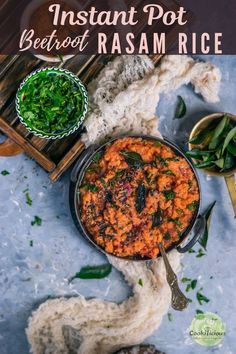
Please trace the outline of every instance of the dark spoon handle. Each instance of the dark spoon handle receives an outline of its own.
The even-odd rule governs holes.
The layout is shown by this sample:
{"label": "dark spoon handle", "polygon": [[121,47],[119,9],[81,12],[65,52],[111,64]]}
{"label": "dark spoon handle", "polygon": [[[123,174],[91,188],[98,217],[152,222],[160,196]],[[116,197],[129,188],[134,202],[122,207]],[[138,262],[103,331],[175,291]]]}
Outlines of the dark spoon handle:
{"label": "dark spoon handle", "polygon": [[170,264],[164,248],[162,244],[161,243],[157,246],[159,246],[160,251],[163,258],[166,270],[166,278],[171,290],[172,295],[171,304],[173,309],[180,311],[184,310],[188,305],[189,302],[185,295],[183,294],[178,285],[178,281],[177,277],[172,268]]}

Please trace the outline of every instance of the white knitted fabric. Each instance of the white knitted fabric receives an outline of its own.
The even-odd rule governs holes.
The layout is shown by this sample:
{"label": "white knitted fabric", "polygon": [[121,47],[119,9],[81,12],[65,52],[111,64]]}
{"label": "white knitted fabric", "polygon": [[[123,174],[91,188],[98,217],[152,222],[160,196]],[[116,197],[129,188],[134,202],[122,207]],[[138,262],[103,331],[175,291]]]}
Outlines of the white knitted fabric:
{"label": "white knitted fabric", "polygon": [[[67,299],[63,298],[46,301],[33,313],[26,331],[32,353],[37,354],[105,354],[112,353],[123,347],[139,344],[159,326],[163,316],[167,311],[170,304],[170,291],[165,278],[165,271],[162,259],[154,260],[151,265],[144,262],[134,262],[108,257],[110,263],[124,274],[126,280],[133,288],[133,296],[126,300],[121,305],[97,299],[87,300],[81,297]],[[165,56],[156,70],[148,56],[119,56],[105,67],[97,79],[92,82],[89,88],[90,106],[90,112],[85,123],[87,131],[81,138],[87,145],[100,142],[107,138],[118,134],[132,132],[145,134],[158,135],[157,126],[157,120],[155,113],[160,93],[174,90],[182,84],[192,83],[196,92],[202,94],[203,98],[209,102],[217,102],[220,79],[220,71],[210,63],[200,63],[186,56]],[[169,255],[169,260],[175,272],[179,272],[181,256],[173,250]],[[143,287],[137,284],[140,277],[143,281]]]}

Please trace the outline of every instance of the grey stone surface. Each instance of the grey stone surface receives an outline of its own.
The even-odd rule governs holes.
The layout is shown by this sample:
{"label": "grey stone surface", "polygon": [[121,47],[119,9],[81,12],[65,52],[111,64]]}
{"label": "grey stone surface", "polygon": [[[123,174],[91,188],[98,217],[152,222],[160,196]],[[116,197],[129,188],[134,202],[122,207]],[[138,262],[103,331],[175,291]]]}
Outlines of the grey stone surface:
{"label": "grey stone surface", "polygon": [[[68,279],[83,266],[89,264],[98,264],[106,261],[104,256],[90,246],[78,233],[71,219],[68,202],[69,171],[55,184],[50,182],[46,173],[25,155],[9,158],[0,158],[0,172],[7,169],[11,174],[7,176],[0,175],[0,344],[0,354],[28,354],[29,350],[25,334],[27,319],[33,309],[49,297],[84,295],[88,297],[100,297],[108,300],[120,302],[131,293],[121,274],[114,270],[108,278],[101,280],[77,280],[68,286]],[[180,278],[184,276],[198,280],[197,287],[187,294],[194,301],[184,313],[170,311],[173,315],[173,321],[168,321],[167,315],[163,320],[161,327],[145,342],[154,344],[168,354],[188,354],[213,353],[232,354],[236,352],[236,307],[235,298],[236,270],[235,253],[236,249],[235,220],[225,184],[223,178],[212,178],[200,173],[204,207],[217,199],[217,204],[213,215],[207,254],[201,258],[196,258],[196,253],[186,254],[183,260],[183,268]],[[190,130],[196,121],[209,112],[224,111],[236,113],[235,93],[236,89],[236,56],[207,56],[202,59],[214,61],[222,70],[221,101],[216,104],[207,104],[188,87],[183,87],[176,92],[162,97],[158,109],[161,130],[164,135],[177,142],[184,148]],[[188,334],[188,329],[197,309],[217,312],[226,324],[226,335],[220,346],[213,348],[206,348],[193,343]],[[186,117],[181,120],[173,120],[175,105],[177,94],[183,95],[188,109]],[[203,287],[202,292],[211,300],[201,307],[196,300],[196,291]],[[42,226],[30,225],[36,214],[42,219]],[[32,200],[31,207],[26,202],[26,188]],[[197,251],[201,247],[197,245],[193,248]],[[33,247],[29,246],[32,239]]]}

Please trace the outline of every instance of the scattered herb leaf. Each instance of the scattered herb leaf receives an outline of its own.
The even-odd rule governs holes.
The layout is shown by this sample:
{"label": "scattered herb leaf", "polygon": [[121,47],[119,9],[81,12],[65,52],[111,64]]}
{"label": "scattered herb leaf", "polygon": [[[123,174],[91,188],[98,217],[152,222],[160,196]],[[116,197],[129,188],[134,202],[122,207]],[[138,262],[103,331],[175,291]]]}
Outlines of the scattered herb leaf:
{"label": "scattered herb leaf", "polygon": [[144,279],[140,278],[139,277],[138,284],[143,287],[143,280]]}
{"label": "scattered herb leaf", "polygon": [[26,195],[26,205],[27,203],[30,207],[32,204],[32,200],[28,191],[27,191],[25,195]]}
{"label": "scattered herb leaf", "polygon": [[186,105],[184,99],[180,96],[178,96],[177,100],[177,104],[175,114],[175,118],[183,118],[185,115],[187,110]]}
{"label": "scattered herb leaf", "polygon": [[182,284],[183,283],[189,282],[192,280],[190,278],[184,277],[181,279]]}
{"label": "scattered herb leaf", "polygon": [[200,258],[206,255],[203,251],[202,249],[199,249],[197,254],[196,257],[199,258]]}
{"label": "scattered herb leaf", "polygon": [[5,170],[3,170],[2,172],[1,170],[1,175],[4,176],[10,175],[9,171]]}
{"label": "scattered herb leaf", "polygon": [[197,309],[196,312],[196,314],[203,314],[205,313],[201,310]]}
{"label": "scattered herb leaf", "polygon": [[168,319],[171,323],[173,320],[173,315],[170,313],[168,313],[167,315],[168,317]]}
{"label": "scattered herb leaf", "polygon": [[112,268],[111,264],[102,264],[104,265],[94,266],[90,266],[82,267],[80,271],[75,274],[74,276],[69,279],[69,282],[71,282],[75,279],[77,278],[84,279],[101,279],[108,276],[111,272]]}
{"label": "scattered herb leaf", "polygon": [[201,306],[203,302],[208,303],[210,300],[204,295],[199,291],[198,291],[196,295],[198,301]]}
{"label": "scattered herb leaf", "polygon": [[34,225],[41,226],[42,224],[42,219],[38,216],[34,216],[34,220],[32,222],[31,220],[31,225],[34,226]]}
{"label": "scattered herb leaf", "polygon": [[206,250],[208,240],[208,236],[210,225],[211,217],[213,209],[216,203],[216,201],[214,201],[206,210],[203,214],[202,216],[205,218],[206,224],[204,232],[202,236],[200,237],[198,241],[202,247]]}
{"label": "scattered herb leaf", "polygon": [[194,290],[196,287],[197,283],[197,279],[195,279],[191,281],[191,288]]}

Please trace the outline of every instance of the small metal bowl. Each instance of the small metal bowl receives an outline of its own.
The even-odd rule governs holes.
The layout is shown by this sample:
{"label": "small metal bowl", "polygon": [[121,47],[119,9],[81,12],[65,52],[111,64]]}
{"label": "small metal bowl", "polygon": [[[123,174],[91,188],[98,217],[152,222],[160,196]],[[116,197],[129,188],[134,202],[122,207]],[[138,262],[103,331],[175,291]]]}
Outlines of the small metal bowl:
{"label": "small metal bowl", "polygon": [[[214,113],[203,118],[195,125],[190,134],[189,140],[190,140],[198,134],[204,129],[209,126],[210,123],[215,120],[219,120],[222,116],[226,115],[234,122],[236,122],[236,116],[229,113]],[[218,168],[202,169],[201,170],[208,174],[208,175],[225,177],[230,176],[234,173],[236,172],[236,166],[232,169],[227,171],[221,172],[220,172]],[[197,148],[203,148],[203,145],[200,144],[196,145],[189,143],[189,150],[191,150]],[[195,163],[199,162],[196,159],[192,158],[193,162]]]}
{"label": "small metal bowl", "polygon": [[[230,170],[221,172],[216,168],[206,169],[201,169],[203,172],[211,176],[213,176],[224,177],[228,190],[231,200],[232,205],[234,210],[234,215],[236,219],[236,191],[235,178],[234,174],[236,173],[236,167],[235,167]],[[236,120],[236,116],[229,113],[219,112],[220,113],[215,113],[207,116],[203,118],[195,125],[190,134],[189,140],[190,140],[195,136],[202,130],[208,126],[211,122],[215,120],[219,120],[222,116],[226,114],[235,124]],[[198,145],[194,145],[190,143],[189,142],[188,148],[189,146],[189,150],[191,150],[197,147],[199,148],[204,147],[200,144]],[[193,162],[197,163],[196,159],[192,158]]]}
{"label": "small metal bowl", "polygon": [[[39,137],[51,140],[57,139],[61,139],[74,133],[82,124],[85,118],[86,114],[88,110],[88,95],[84,85],[76,75],[69,71],[61,68],[53,67],[46,67],[48,68],[39,69],[29,74],[24,80],[21,84],[17,92],[16,97],[16,108],[17,114],[21,122],[30,132]],[[82,114],[78,115],[77,122],[69,128],[49,134],[42,131],[36,130],[33,126],[29,126],[25,121],[23,116],[21,114],[20,100],[20,96],[25,84],[30,80],[41,72],[46,72],[60,75],[62,74],[69,78],[72,81],[76,83],[83,97],[83,107]]]}

